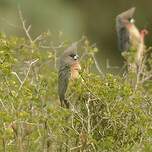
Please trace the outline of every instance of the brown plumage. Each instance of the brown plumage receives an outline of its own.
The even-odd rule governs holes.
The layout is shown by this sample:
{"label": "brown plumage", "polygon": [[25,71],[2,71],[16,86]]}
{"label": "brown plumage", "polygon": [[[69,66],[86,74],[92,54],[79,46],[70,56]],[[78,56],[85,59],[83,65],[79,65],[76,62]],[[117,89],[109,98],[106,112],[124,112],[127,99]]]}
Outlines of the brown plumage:
{"label": "brown plumage", "polygon": [[81,69],[79,61],[79,57],[77,53],[77,45],[78,45],[77,42],[74,43],[68,48],[64,51],[60,58],[60,62],[58,78],[58,92],[62,108],[63,107],[69,108],[69,103],[66,99],[66,97],[65,97],[68,86],[68,84],[70,79],[73,80],[77,79],[79,74],[79,70]]}

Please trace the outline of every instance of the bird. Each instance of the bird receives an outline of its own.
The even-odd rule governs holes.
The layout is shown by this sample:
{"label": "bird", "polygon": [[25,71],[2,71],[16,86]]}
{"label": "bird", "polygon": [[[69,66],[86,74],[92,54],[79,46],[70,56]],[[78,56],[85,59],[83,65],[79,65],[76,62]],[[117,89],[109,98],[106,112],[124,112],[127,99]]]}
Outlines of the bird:
{"label": "bird", "polygon": [[149,32],[145,29],[144,29],[140,31],[135,24],[135,21],[133,17],[136,9],[137,8],[133,7],[127,10],[128,11],[123,12],[116,17],[116,29],[118,40],[118,47],[121,52],[128,51],[134,50],[132,51],[136,52],[134,53],[132,67],[138,69],[139,65],[141,65],[141,64],[145,49],[144,38],[145,40],[145,35],[149,34],[147,33]]}
{"label": "bird", "polygon": [[58,74],[58,92],[61,105],[61,107],[64,107],[69,108],[69,103],[66,98],[66,93],[68,86],[70,80],[71,80],[75,81],[79,76],[79,72],[81,69],[79,58],[77,51],[78,42],[75,42],[65,50],[62,55],[61,54],[59,61],[60,59]]}
{"label": "bird", "polygon": [[130,47],[131,40],[130,39],[131,37],[130,36],[131,32],[134,32],[137,37],[139,36],[138,31],[138,30],[134,24],[134,20],[133,16],[136,8],[134,7],[130,9],[124,12],[123,12],[116,17],[116,29],[118,40],[118,46],[120,51],[127,51]]}

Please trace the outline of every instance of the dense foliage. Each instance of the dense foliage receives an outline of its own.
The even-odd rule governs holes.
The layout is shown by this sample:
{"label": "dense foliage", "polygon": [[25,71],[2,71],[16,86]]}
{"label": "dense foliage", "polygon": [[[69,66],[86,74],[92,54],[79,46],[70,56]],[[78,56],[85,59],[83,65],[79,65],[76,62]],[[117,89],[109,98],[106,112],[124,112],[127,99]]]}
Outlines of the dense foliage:
{"label": "dense foliage", "polygon": [[82,54],[81,62],[82,68],[79,79],[75,82],[71,82],[67,93],[67,97],[70,102],[70,109],[61,108],[59,102],[57,91],[57,63],[59,54],[69,45],[66,43],[61,43],[56,47],[52,44],[49,46],[45,46],[48,42],[45,33],[42,39],[35,42],[29,41],[23,38],[13,37],[8,37],[2,34],[0,36],[0,100],[0,151],[9,152],[31,152],[45,151],[56,152],[72,151],[99,152],[114,152],[118,151],[127,152],[148,152],[152,151],[152,145],[151,147],[152,137],[152,83],[150,79],[151,67],[152,60],[148,59],[145,66],[145,74],[135,90],[132,80],[137,74],[132,74],[124,76],[116,76],[111,74],[101,75],[95,74],[91,72],[92,67],[94,64],[94,53],[98,50],[90,45],[87,40],[83,43],[80,50]]}

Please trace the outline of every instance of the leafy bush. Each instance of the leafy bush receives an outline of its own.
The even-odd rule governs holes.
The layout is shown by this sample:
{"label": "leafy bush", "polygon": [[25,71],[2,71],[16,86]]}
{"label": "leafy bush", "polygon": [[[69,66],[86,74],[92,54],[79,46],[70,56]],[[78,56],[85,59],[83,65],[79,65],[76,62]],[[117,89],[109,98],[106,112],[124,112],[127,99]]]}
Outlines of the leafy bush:
{"label": "leafy bush", "polygon": [[[2,34],[0,36],[0,94],[0,151],[9,151],[13,152],[17,151],[21,152],[28,151],[34,152],[41,151],[72,151],[101,152],[112,152],[116,151],[131,152],[135,151],[148,152],[152,150],[151,142],[152,130],[152,97],[151,92],[152,88],[150,79],[141,84],[135,89],[131,82],[131,75],[125,77],[108,74],[101,76],[91,72],[92,67],[94,64],[94,60],[93,56],[97,49],[91,46],[86,39],[81,48],[83,58],[81,62],[83,69],[80,74],[80,78],[75,82],[71,82],[67,93],[67,97],[70,102],[71,108],[67,109],[60,107],[57,91],[57,60],[60,53],[67,45],[67,43],[60,43],[58,47],[44,47],[44,44],[47,40],[46,36],[43,40],[32,43],[24,38],[14,37],[8,37]],[[150,72],[151,68],[149,67],[146,72]],[[150,65],[151,60],[148,61],[147,65]]]}

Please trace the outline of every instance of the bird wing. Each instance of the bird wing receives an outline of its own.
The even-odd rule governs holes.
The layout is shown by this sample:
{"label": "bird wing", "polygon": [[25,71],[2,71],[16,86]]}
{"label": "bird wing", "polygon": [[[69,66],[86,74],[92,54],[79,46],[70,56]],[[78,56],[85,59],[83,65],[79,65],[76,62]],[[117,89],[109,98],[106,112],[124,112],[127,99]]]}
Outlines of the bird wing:
{"label": "bird wing", "polygon": [[65,100],[65,94],[67,90],[68,85],[70,76],[70,71],[69,67],[65,66],[61,68],[60,67],[59,72],[58,85],[58,89],[59,97],[61,102]]}
{"label": "bird wing", "polygon": [[129,33],[126,28],[121,28],[117,30],[118,44],[119,49],[120,51],[124,51],[128,50],[130,46]]}

